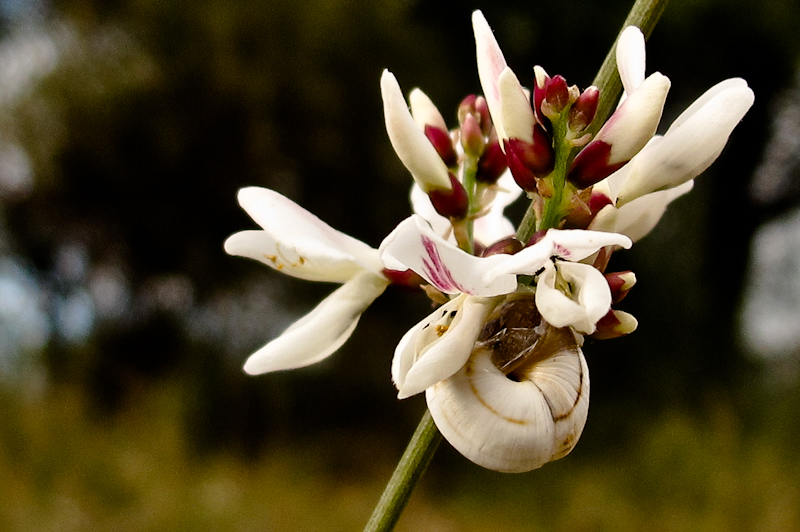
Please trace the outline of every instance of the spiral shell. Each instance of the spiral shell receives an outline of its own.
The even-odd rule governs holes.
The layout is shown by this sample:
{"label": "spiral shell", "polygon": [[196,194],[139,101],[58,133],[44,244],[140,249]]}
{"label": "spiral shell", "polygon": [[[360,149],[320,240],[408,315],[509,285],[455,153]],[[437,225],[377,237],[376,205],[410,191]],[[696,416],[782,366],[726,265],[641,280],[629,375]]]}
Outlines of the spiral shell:
{"label": "spiral shell", "polygon": [[426,396],[429,408],[438,428],[449,442],[466,457],[481,466],[503,472],[523,472],[532,470],[568,454],[576,444],[586,422],[589,402],[589,373],[583,354],[572,331],[567,328],[557,329],[542,321],[530,296],[511,299],[497,308],[486,325],[467,362],[459,372],[427,389]]}

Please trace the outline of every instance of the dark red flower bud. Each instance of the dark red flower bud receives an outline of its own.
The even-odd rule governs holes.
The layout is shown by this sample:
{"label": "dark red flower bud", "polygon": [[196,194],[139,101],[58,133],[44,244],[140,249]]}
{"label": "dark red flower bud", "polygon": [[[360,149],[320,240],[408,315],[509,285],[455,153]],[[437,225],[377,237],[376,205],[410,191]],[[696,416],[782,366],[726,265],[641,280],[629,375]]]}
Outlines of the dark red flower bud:
{"label": "dark red flower bud", "polygon": [[535,124],[533,134],[533,143],[529,143],[519,139],[508,139],[504,144],[509,167],[518,185],[524,190],[531,192],[536,191],[536,178],[548,176],[553,170],[555,163],[555,155],[550,138],[541,125]]}
{"label": "dark red flower bud", "polygon": [[513,236],[510,236],[493,243],[482,251],[481,256],[485,257],[487,256],[499,254],[514,254],[524,248],[523,244]]}
{"label": "dark red flower bud", "polygon": [[576,100],[570,110],[569,115],[569,128],[576,133],[582,131],[591,124],[594,119],[598,105],[600,92],[595,86],[589,86]]}
{"label": "dark red flower bud", "polygon": [[463,186],[452,173],[448,173],[451,183],[452,190],[442,189],[431,189],[428,194],[431,201],[437,213],[447,218],[463,219],[466,215],[468,211],[469,203],[467,193]]}
{"label": "dark red flower bud", "polygon": [[586,188],[600,181],[622,167],[628,161],[624,161],[613,164],[608,163],[611,150],[611,145],[601,140],[595,140],[587,145],[574,159],[567,176],[568,180],[580,189]]}
{"label": "dark red flower bud", "polygon": [[448,132],[434,126],[426,125],[424,129],[424,133],[436,150],[437,152],[448,167],[455,167],[458,163],[458,157]]}
{"label": "dark red flower bud", "polygon": [[413,271],[409,269],[403,271],[387,269],[383,269],[382,274],[389,280],[392,285],[396,285],[407,288],[418,288],[426,282],[423,278]]}
{"label": "dark red flower bud", "polygon": [[606,281],[608,282],[612,297],[612,304],[618,303],[624,299],[635,284],[636,280],[635,274],[631,271],[624,271],[622,272],[614,272],[605,274]]}
{"label": "dark red flower bud", "polygon": [[569,103],[569,91],[566,80],[562,75],[556,75],[547,82],[545,89],[545,98],[551,110],[558,114],[562,112]]}
{"label": "dark red flower bud", "polygon": [[500,146],[499,141],[495,138],[485,146],[484,151],[479,160],[476,178],[478,182],[489,184],[495,184],[508,167],[508,161]]}

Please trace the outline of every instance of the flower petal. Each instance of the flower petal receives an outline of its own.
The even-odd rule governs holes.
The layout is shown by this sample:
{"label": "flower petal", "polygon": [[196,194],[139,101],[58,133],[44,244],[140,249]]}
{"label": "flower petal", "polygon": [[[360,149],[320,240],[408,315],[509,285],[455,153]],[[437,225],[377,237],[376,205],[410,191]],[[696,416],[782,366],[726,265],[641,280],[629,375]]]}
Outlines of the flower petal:
{"label": "flower petal", "polygon": [[625,101],[616,111],[603,126],[592,142],[604,142],[612,146],[607,162],[609,166],[621,162],[630,160],[649,140],[655,133],[660,120],[663,108],[670,85],[669,79],[661,74],[656,72],[645,79],[637,89],[630,93]]}
{"label": "flower petal", "polygon": [[[442,306],[412,329],[412,335],[399,345],[395,357],[403,357],[397,364],[397,373],[393,376],[399,390],[398,398],[402,399],[419,393],[460,370],[469,357],[486,320],[500,298],[481,298],[462,295]],[[393,360],[393,372],[395,364]]]}
{"label": "flower petal", "polygon": [[500,101],[500,95],[499,80],[500,74],[507,66],[505,59],[491,29],[481,11],[477,10],[472,15],[473,28],[476,44],[478,73],[483,92],[486,99],[493,122],[499,138],[508,138],[502,120],[502,111]]}
{"label": "flower petal", "polygon": [[377,250],[360,241],[334,229],[318,218],[295,203],[274,191],[256,187],[240,189],[238,196],[241,206],[264,230],[241,231],[226,239],[224,246],[227,253],[258,260],[277,270],[292,276],[313,281],[344,282],[360,271],[366,269],[375,273],[381,272],[383,267]]}
{"label": "flower petal", "polygon": [[635,26],[627,26],[620,35],[617,45],[616,52],[616,60],[619,73],[625,91],[628,95],[641,85],[645,78],[645,71],[646,53],[644,36],[639,28]]}
{"label": "flower petal", "polygon": [[437,107],[421,89],[414,88],[409,95],[409,103],[412,116],[418,127],[424,132],[425,126],[433,126],[443,131],[448,131],[445,121]]}
{"label": "flower petal", "polygon": [[398,156],[409,171],[419,186],[427,193],[434,189],[452,190],[447,168],[444,162],[422,130],[414,121],[395,77],[390,71],[384,69],[381,79],[381,86],[384,108],[385,122],[390,141]]}
{"label": "flower petal", "polygon": [[307,366],[325,359],[341,347],[353,332],[363,312],[385,289],[389,282],[384,277],[367,271],[362,271],[325,299],[312,311],[289,327],[279,336],[250,356],[244,366],[244,371],[252,375]]}
{"label": "flower petal", "polygon": [[508,293],[516,289],[517,281],[514,275],[498,275],[489,282],[485,282],[483,273],[489,268],[508,259],[508,255],[495,255],[488,257],[477,257],[467,253],[448,242],[435,233],[424,219],[416,214],[400,223],[381,245],[381,257],[387,268],[400,270],[411,269],[421,276],[429,283],[444,293],[453,294],[462,293],[487,297]]}
{"label": "flower petal", "polygon": [[693,104],[670,128],[664,136],[645,147],[633,160],[629,176],[619,191],[618,205],[622,205],[648,193],[677,186],[699,175],[719,156],[735,126],[739,123],[754,102],[754,94],[750,88],[735,80],[715,86],[700,99],[702,105]]}
{"label": "flower petal", "polygon": [[675,199],[689,192],[693,187],[694,182],[692,180],[673,188],[644,195],[618,208],[613,205],[608,205],[599,211],[587,229],[598,231],[604,231],[626,235],[634,242],[638,241],[645,236],[657,225],[669,204]]}
{"label": "flower petal", "polygon": [[507,67],[501,71],[498,79],[500,106],[500,111],[502,115],[503,132],[498,131],[498,137],[502,140],[510,138],[523,140],[528,143],[532,143],[535,120],[529,97],[524,90],[518,79],[511,69]]}
{"label": "flower petal", "polygon": [[[607,314],[611,305],[611,293],[604,276],[594,267],[580,263],[560,262],[556,264],[548,263],[545,267],[545,271],[538,280],[535,297],[537,306],[543,318],[552,325],[559,328],[569,326],[582,333],[589,334],[595,331],[597,321]],[[563,286],[570,293],[566,293],[560,288]]]}

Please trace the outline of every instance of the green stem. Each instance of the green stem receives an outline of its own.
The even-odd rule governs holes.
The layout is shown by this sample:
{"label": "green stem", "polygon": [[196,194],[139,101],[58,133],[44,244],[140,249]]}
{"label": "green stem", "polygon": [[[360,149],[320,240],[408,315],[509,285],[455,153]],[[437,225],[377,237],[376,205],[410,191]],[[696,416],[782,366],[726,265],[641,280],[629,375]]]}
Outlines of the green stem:
{"label": "green stem", "polygon": [[393,529],[413,490],[432,458],[442,438],[432,419],[430,412],[426,411],[409,443],[363,532],[387,532]]}
{"label": "green stem", "polygon": [[[619,33],[617,38],[608,53],[592,84],[600,90],[600,97],[596,114],[594,120],[586,131],[592,134],[596,133],[612,112],[618,98],[622,91],[622,84],[618,73],[615,56]],[[642,31],[646,39],[649,38],[665,8],[669,0],[637,0],[623,23],[622,28],[632,25],[639,27]]]}

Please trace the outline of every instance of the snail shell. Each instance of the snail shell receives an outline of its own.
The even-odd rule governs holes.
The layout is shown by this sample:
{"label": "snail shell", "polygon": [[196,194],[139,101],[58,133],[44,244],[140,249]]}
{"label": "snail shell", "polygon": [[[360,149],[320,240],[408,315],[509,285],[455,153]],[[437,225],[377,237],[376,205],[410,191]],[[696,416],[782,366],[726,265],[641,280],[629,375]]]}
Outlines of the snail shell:
{"label": "snail shell", "polygon": [[467,362],[458,373],[426,389],[426,399],[434,421],[446,439],[467,458],[481,466],[503,472],[523,472],[532,470],[568,454],[577,443],[586,421],[589,403],[589,373],[583,354],[570,328],[554,328],[542,320],[531,296],[513,296],[495,310],[484,328]]}

